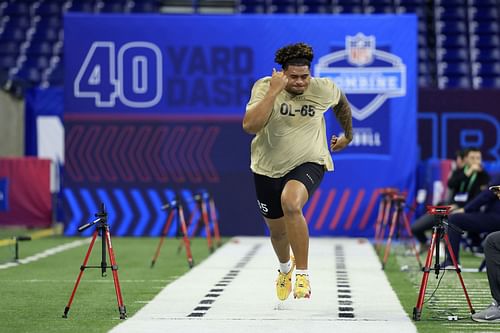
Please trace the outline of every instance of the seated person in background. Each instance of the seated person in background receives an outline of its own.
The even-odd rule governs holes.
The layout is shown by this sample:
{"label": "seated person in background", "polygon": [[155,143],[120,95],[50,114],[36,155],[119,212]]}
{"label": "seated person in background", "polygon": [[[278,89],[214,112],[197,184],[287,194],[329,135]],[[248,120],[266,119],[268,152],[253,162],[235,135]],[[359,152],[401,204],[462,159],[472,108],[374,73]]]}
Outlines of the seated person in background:
{"label": "seated person in background", "polygon": [[[495,195],[490,190],[485,189],[471,201],[462,208],[454,209],[448,218],[448,223],[457,227],[465,231],[471,231],[479,233],[498,231],[500,230],[500,202]],[[451,227],[447,230],[452,249],[459,263],[459,255],[461,235]],[[443,265],[446,268],[453,268],[452,261],[446,248],[446,259]],[[497,175],[492,182],[493,185],[500,184],[500,175]]]}
{"label": "seated person in background", "polygon": [[[472,320],[479,322],[496,322],[500,321],[500,231],[489,234],[486,238],[484,248],[488,280],[491,294],[493,298],[492,302],[488,308],[472,315]],[[497,183],[498,186],[491,187],[492,192],[496,194],[499,202],[500,202],[500,183]]]}
{"label": "seated person in background", "polygon": [[[457,159],[457,167],[452,173],[447,184],[448,188],[448,192],[451,198],[449,202],[441,202],[437,205],[451,205],[455,208],[462,207],[484,189],[486,188],[489,180],[489,175],[482,167],[482,156],[480,151],[474,148],[464,150],[463,157],[464,165],[460,168],[458,154]],[[426,231],[431,230],[434,224],[434,216],[425,213],[412,224],[411,229],[413,234],[421,244],[421,250],[426,248],[427,240]]]}
{"label": "seated person in background", "polygon": [[[474,198],[478,193],[486,188],[489,180],[489,176],[483,169],[481,152],[476,148],[471,148],[466,150],[465,151],[466,157],[463,172],[453,173],[448,182],[448,187],[459,191],[458,192],[453,193],[455,203],[457,203],[456,207],[463,207],[466,203]],[[481,247],[481,238],[479,234],[471,231],[467,233],[467,238],[470,239],[470,244],[473,250],[482,252]]]}

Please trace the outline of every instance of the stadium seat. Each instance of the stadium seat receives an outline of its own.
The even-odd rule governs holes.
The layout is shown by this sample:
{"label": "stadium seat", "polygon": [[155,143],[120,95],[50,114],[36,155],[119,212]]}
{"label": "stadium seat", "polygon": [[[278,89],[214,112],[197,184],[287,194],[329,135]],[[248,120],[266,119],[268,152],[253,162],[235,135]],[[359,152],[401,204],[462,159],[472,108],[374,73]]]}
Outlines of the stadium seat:
{"label": "stadium seat", "polygon": [[0,41],[0,56],[11,55],[15,55],[19,54],[20,48],[20,47],[19,43],[12,41]]}
{"label": "stadium seat", "polygon": [[473,63],[472,66],[472,74],[475,76],[480,76],[482,77],[487,76],[485,77],[490,76],[494,77],[496,76],[500,76],[500,62],[496,62],[498,63]]}
{"label": "stadium seat", "polygon": [[2,55],[0,58],[0,70],[8,71],[11,67],[12,68],[16,66],[16,61],[17,57],[15,55],[5,54],[7,55]]}
{"label": "stadium seat", "polygon": [[468,53],[467,49],[463,48],[442,48],[438,47],[437,49],[436,47],[436,58],[438,61],[451,62],[455,62],[460,61],[464,62],[468,60]]}
{"label": "stadium seat", "polygon": [[472,20],[483,22],[490,21],[497,21],[499,17],[499,13],[497,9],[494,7],[469,7],[469,18]]}
{"label": "stadium seat", "polygon": [[500,47],[500,40],[498,36],[499,35],[473,35],[470,37],[471,41],[471,47],[484,48],[496,48]]}
{"label": "stadium seat", "polygon": [[241,0],[238,9],[240,13],[247,14],[259,14],[266,13],[268,10],[267,5],[267,1],[265,0]]}
{"label": "stadium seat", "polygon": [[3,11],[3,15],[16,16],[29,16],[30,14],[30,8],[29,4],[25,1],[19,1],[15,2],[11,1],[8,5]]}
{"label": "stadium seat", "polygon": [[30,42],[30,44],[26,50],[27,54],[31,55],[40,56],[38,55],[48,56],[52,55],[53,51],[53,44],[47,41],[43,40],[36,39]]}
{"label": "stadium seat", "polygon": [[468,76],[438,76],[437,80],[438,82],[438,89],[456,88],[467,89],[471,87],[471,81]]}
{"label": "stadium seat", "polygon": [[447,76],[465,76],[469,75],[469,67],[470,67],[468,62],[438,62],[437,65],[437,73],[438,75]]}
{"label": "stadium seat", "polygon": [[362,14],[363,12],[363,6],[357,5],[350,5],[346,4],[348,5],[342,5],[334,6],[333,11],[335,12],[333,13],[348,14]]}
{"label": "stadium seat", "polygon": [[481,35],[490,34],[498,34],[500,31],[499,26],[497,22],[489,21],[487,22],[469,21],[469,32],[473,34]]}
{"label": "stadium seat", "polygon": [[456,36],[444,35],[441,34],[436,36],[436,46],[438,47],[449,48],[467,48],[468,46],[467,37],[464,35],[454,35]]}
{"label": "stadium seat", "polygon": [[491,89],[489,88],[495,89],[499,89],[500,87],[500,77],[473,77],[473,88],[476,89]]}
{"label": "stadium seat", "polygon": [[493,62],[500,61],[500,49],[497,48],[493,49],[484,49],[472,48],[471,51],[471,60],[477,62]]}
{"label": "stadium seat", "polygon": [[0,29],[0,40],[5,41],[15,41],[20,43],[26,39],[26,29],[21,28],[13,24],[8,24],[2,32]]}
{"label": "stadium seat", "polygon": [[37,29],[45,29],[49,28],[54,29],[59,29],[63,27],[62,22],[62,17],[57,15],[54,15],[50,16],[36,16],[36,18],[38,22],[36,26]]}
{"label": "stadium seat", "polygon": [[379,5],[372,5],[368,6],[365,6],[364,9],[364,13],[369,14],[388,14],[395,13],[395,9],[393,6]]}
{"label": "stadium seat", "polygon": [[294,14],[298,12],[297,1],[293,0],[272,0],[267,8],[267,12],[269,13],[290,14]]}
{"label": "stadium seat", "polygon": [[498,4],[497,0],[469,0],[469,5],[481,7],[485,6],[494,7],[492,6],[497,6]]}
{"label": "stadium seat", "polygon": [[60,1],[48,0],[50,1],[45,1],[34,7],[35,8],[34,13],[37,15],[45,16],[46,15],[61,15],[62,12],[64,7],[62,5],[61,1]]}
{"label": "stadium seat", "polygon": [[413,13],[417,15],[419,19],[425,19],[425,11],[424,7],[420,6],[396,6],[395,9],[395,13],[403,14],[408,13]]}
{"label": "stadium seat", "polygon": [[108,13],[122,13],[126,12],[130,9],[125,1],[112,1],[108,0],[104,2],[97,2],[96,9],[97,12]]}
{"label": "stadium seat", "polygon": [[461,21],[436,21],[435,23],[436,33],[448,35],[464,34],[467,33],[467,26],[465,22]]}
{"label": "stadium seat", "polygon": [[307,1],[302,5],[298,7],[298,13],[303,14],[328,14],[333,13],[333,8],[332,4],[327,1],[315,0],[313,1]]}
{"label": "stadium seat", "polygon": [[38,28],[33,34],[31,38],[32,40],[37,41],[41,41],[54,42],[60,39],[61,38],[59,29],[51,28]]}
{"label": "stadium seat", "polygon": [[71,6],[68,7],[68,11],[73,12],[84,12],[91,13],[95,11],[95,1],[91,0],[82,0],[80,1],[72,1]]}
{"label": "stadium seat", "polygon": [[31,26],[31,22],[28,16],[6,16],[9,17],[8,21],[6,24],[11,26],[23,29],[27,29]]}
{"label": "stadium seat", "polygon": [[15,75],[16,77],[35,85],[39,83],[41,80],[41,73],[39,69],[34,67],[30,67],[23,65]]}
{"label": "stadium seat", "polygon": [[136,1],[131,1],[130,5],[130,9],[132,12],[139,13],[154,13],[159,12],[159,5],[157,1],[153,0],[134,0]]}
{"label": "stadium seat", "polygon": [[434,4],[439,6],[448,7],[459,7],[464,5],[464,1],[462,0],[434,0]]}
{"label": "stadium seat", "polygon": [[439,6],[435,8],[435,17],[437,20],[444,21],[463,21],[467,19],[467,12],[465,8],[466,7],[445,7]]}

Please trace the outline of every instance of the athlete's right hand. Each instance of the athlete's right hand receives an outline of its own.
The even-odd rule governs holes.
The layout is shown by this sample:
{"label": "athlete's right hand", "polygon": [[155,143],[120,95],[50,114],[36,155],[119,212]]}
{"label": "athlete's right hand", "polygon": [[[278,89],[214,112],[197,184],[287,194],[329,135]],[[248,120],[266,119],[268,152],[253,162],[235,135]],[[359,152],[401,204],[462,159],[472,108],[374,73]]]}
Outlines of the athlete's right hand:
{"label": "athlete's right hand", "polygon": [[288,78],[287,77],[282,71],[278,71],[277,72],[275,68],[273,68],[272,77],[271,76],[270,87],[270,91],[277,93],[281,92],[286,86],[288,82]]}

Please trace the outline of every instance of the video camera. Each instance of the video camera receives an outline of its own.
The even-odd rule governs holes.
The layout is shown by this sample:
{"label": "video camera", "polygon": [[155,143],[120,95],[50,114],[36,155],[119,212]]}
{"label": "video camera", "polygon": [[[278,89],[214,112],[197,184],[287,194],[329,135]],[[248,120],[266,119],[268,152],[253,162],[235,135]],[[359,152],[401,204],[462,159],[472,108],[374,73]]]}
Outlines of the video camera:
{"label": "video camera", "polygon": [[444,216],[448,216],[452,208],[452,206],[427,206],[427,213],[430,215]]}

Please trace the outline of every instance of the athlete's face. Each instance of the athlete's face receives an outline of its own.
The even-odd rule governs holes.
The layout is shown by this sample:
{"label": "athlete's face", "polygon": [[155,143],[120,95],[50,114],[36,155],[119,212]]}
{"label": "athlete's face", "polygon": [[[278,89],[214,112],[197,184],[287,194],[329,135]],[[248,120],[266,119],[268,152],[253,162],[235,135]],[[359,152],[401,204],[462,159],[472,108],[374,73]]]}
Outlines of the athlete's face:
{"label": "athlete's face", "polygon": [[290,93],[298,95],[304,93],[310,83],[311,76],[310,75],[310,71],[308,66],[297,66],[289,65],[287,69],[284,72],[288,79],[288,82],[285,90]]}

